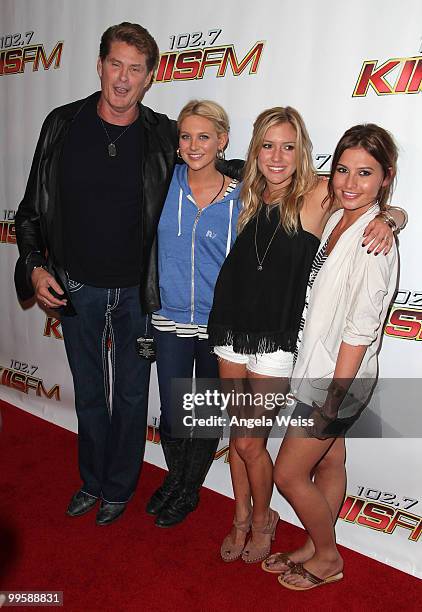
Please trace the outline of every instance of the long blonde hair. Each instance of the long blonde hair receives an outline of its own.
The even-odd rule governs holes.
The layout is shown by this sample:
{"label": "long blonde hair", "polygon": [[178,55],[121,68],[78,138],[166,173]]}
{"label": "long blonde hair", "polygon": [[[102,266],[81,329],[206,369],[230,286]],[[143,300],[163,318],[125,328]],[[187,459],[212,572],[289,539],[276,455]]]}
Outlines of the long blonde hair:
{"label": "long blonde hair", "polygon": [[299,222],[299,214],[303,201],[304,196],[316,185],[317,178],[312,159],[312,144],[302,118],[298,112],[291,107],[275,107],[263,111],[256,119],[245,165],[241,195],[243,203],[243,208],[238,221],[238,231],[240,232],[245,226],[258,212],[263,205],[262,199],[266,184],[266,180],[258,167],[258,157],[268,129],[276,125],[289,122],[295,130],[296,134],[295,152],[296,156],[296,169],[285,193],[274,201],[279,207],[281,224],[287,233],[292,234],[297,231]]}

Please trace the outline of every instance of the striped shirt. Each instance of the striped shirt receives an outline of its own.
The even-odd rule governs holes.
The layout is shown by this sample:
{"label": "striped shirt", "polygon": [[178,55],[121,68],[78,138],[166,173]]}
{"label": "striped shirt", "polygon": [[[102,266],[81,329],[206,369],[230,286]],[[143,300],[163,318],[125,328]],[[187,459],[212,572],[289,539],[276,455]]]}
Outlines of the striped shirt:
{"label": "striped shirt", "polygon": [[301,318],[295,351],[294,352],[294,363],[296,362],[303,336],[303,333],[305,325],[307,312],[308,310],[312,287],[319,272],[328,256],[326,252],[329,240],[329,236],[321,249],[319,249],[313,261],[307,285],[305,302]]}
{"label": "striped shirt", "polygon": [[[202,340],[208,339],[207,326],[202,324],[178,323],[174,321],[156,313],[153,313],[151,319],[152,325],[158,330],[164,332],[173,332],[179,337],[197,337]],[[236,187],[239,181],[233,179],[227,187],[223,197],[229,195]]]}

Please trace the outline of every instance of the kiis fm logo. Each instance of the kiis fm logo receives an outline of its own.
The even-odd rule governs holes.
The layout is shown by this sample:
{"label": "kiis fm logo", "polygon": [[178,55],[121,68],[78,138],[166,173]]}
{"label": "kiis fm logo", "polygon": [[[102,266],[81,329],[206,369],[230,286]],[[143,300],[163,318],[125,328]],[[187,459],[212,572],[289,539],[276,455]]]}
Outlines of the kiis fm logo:
{"label": "kiis fm logo", "polygon": [[422,291],[399,290],[389,314],[387,322],[383,331],[387,336],[411,340],[422,340]]}
{"label": "kiis fm logo", "polygon": [[373,89],[377,95],[404,94],[415,94],[421,91],[422,77],[422,56],[389,59],[378,67],[378,60],[370,60],[363,63],[352,97],[362,97],[367,95],[369,87]]}
{"label": "kiis fm logo", "polygon": [[54,399],[57,401],[61,401],[60,391],[60,387],[57,383],[50,388],[52,389],[47,389],[44,385],[43,379],[38,378],[34,376],[39,367],[13,359],[12,358],[10,367],[5,367],[0,365],[0,384],[6,387],[11,388],[26,394],[29,394],[30,391],[35,392],[36,397],[44,397],[48,399]]}
{"label": "kiis fm logo", "polygon": [[225,77],[229,68],[234,76],[240,76],[249,66],[249,74],[256,74],[260,61],[265,43],[261,41],[256,42],[239,62],[235,48],[233,44],[228,45],[214,46],[223,29],[214,29],[204,32],[184,33],[170,36],[170,51],[161,54],[159,64],[155,78],[155,82],[164,82],[202,79],[207,69],[211,67],[217,68],[216,77]]}
{"label": "kiis fm logo", "polygon": [[59,340],[63,340],[63,336],[61,328],[61,321],[55,317],[47,315],[43,335],[46,337],[51,337]]}
{"label": "kiis fm logo", "polygon": [[[409,508],[419,503],[418,500],[405,497],[400,499],[397,495],[372,489],[365,489],[365,487],[359,487],[360,495],[356,496],[351,495],[347,495],[338,517],[348,523],[352,523],[391,535],[399,527],[409,531],[408,540],[413,542],[417,542],[421,536],[422,530],[422,517],[408,511]],[[373,501],[376,496],[377,501]],[[378,501],[381,497],[382,501]]]}
{"label": "kiis fm logo", "polygon": [[43,44],[30,44],[34,35],[34,31],[29,31],[24,33],[7,34],[0,37],[0,75],[15,74],[23,73],[27,64],[32,64],[32,71],[35,72],[42,66],[44,70],[49,70],[52,65],[54,69],[60,68],[63,46],[63,40],[56,43],[49,55],[47,53]]}
{"label": "kiis fm logo", "polygon": [[5,244],[16,244],[16,240],[15,223],[14,221],[15,217],[15,210],[3,210],[3,217],[0,221],[0,243]]}

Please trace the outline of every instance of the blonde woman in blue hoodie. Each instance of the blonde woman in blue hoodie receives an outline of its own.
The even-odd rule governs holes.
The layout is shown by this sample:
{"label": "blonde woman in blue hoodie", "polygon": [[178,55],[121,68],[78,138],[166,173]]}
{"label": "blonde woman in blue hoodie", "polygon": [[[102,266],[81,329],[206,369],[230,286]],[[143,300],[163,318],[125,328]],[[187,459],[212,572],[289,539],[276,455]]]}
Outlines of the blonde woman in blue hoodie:
{"label": "blonde woman in blue hoodie", "polygon": [[172,418],[171,384],[173,378],[192,378],[194,369],[196,378],[218,378],[218,366],[216,356],[211,352],[208,342],[207,327],[208,317],[213,301],[214,286],[222,264],[236,236],[237,221],[241,206],[239,197],[240,187],[238,183],[218,170],[216,166],[217,160],[224,158],[224,151],[228,144],[229,122],[226,112],[219,104],[206,100],[191,100],[182,110],[178,118],[179,140],[178,155],[184,163],[176,166],[158,228],[158,256],[161,309],[152,316],[157,352],[157,368],[161,406],[160,431],[162,448],[169,471],[162,485],[152,496],[147,505],[147,513],[157,516],[155,523],[161,527],[169,527],[180,522],[198,506],[199,490],[211,465],[218,443],[218,439],[191,438],[183,439],[172,437]]}

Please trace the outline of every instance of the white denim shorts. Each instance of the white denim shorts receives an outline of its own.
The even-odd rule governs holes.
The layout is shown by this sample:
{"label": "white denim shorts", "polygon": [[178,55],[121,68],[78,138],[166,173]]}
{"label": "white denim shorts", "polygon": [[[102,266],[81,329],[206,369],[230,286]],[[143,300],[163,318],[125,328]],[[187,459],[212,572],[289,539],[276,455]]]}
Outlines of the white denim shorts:
{"label": "white denim shorts", "polygon": [[246,365],[247,370],[257,374],[274,377],[285,377],[290,378],[293,370],[293,353],[287,352],[280,350],[270,353],[261,353],[249,355],[234,352],[231,344],[227,346],[214,346],[214,352],[218,358],[224,359],[233,363]]}

